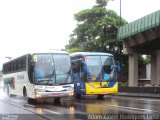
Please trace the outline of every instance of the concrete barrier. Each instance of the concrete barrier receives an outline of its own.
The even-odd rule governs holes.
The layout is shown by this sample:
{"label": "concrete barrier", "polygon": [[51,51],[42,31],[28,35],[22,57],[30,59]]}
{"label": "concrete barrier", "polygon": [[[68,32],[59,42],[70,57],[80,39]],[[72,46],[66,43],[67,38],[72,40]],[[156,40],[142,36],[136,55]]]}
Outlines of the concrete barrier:
{"label": "concrete barrier", "polygon": [[160,87],[119,87],[119,92],[125,93],[123,92],[128,93],[141,93],[154,94],[160,94]]}

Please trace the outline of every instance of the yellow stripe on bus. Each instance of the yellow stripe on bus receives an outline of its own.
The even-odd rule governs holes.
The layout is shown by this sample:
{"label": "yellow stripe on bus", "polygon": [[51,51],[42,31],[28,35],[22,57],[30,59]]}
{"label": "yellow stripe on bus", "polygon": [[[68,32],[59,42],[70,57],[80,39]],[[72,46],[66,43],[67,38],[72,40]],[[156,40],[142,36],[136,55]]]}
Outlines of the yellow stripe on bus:
{"label": "yellow stripe on bus", "polygon": [[[113,87],[108,87],[109,82],[100,82],[102,83],[98,82],[94,82],[90,83],[85,83],[86,90],[86,94],[96,94],[94,95],[99,94],[114,94],[118,93],[118,82],[116,83],[115,84]],[[101,87],[104,86],[106,87]]]}

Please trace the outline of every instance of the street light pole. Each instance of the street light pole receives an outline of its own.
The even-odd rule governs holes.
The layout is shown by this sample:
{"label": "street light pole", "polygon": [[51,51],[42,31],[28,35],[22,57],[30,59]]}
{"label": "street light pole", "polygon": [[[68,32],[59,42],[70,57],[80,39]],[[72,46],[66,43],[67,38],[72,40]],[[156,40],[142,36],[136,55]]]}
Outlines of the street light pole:
{"label": "street light pole", "polygon": [[121,0],[120,1],[120,26],[121,24]]}
{"label": "street light pole", "polygon": [[13,58],[9,56],[4,57],[10,60]]}
{"label": "street light pole", "polygon": [[[120,47],[120,69],[121,67],[120,76],[120,80],[122,80],[122,49],[123,45],[121,40]],[[122,21],[121,12],[121,0],[120,1],[120,27],[122,25]]]}

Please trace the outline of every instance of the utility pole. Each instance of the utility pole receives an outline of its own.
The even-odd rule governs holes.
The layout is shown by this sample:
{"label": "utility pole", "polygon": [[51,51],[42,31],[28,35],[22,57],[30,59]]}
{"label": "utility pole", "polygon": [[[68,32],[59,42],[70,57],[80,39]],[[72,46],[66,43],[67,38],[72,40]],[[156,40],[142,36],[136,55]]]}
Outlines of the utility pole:
{"label": "utility pole", "polygon": [[120,26],[121,24],[121,0],[120,1]]}
{"label": "utility pole", "polygon": [[[120,47],[120,69],[121,67],[120,76],[120,80],[122,80],[122,66],[123,68],[122,63],[122,54],[123,44],[121,40]],[[120,1],[120,26],[122,26],[122,22],[121,11],[121,0]]]}

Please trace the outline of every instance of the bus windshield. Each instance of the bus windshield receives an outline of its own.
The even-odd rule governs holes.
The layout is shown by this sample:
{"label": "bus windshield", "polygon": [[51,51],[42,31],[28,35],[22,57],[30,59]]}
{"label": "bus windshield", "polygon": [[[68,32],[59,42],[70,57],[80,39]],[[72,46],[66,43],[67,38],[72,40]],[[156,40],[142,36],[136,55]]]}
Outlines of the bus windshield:
{"label": "bus windshield", "polygon": [[48,85],[58,84],[56,85],[70,83],[72,82],[71,77],[71,68],[70,57],[69,55],[61,54],[38,54],[37,56],[36,54],[35,69],[34,67],[35,73],[35,84],[50,84]]}
{"label": "bus windshield", "polygon": [[88,77],[92,79],[101,79],[105,80],[109,79],[114,78],[114,60],[112,56],[85,56],[85,61],[87,68],[87,73],[88,71],[87,77]]}

